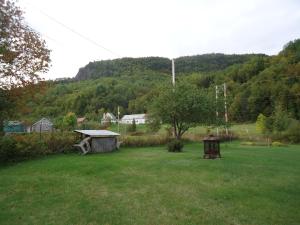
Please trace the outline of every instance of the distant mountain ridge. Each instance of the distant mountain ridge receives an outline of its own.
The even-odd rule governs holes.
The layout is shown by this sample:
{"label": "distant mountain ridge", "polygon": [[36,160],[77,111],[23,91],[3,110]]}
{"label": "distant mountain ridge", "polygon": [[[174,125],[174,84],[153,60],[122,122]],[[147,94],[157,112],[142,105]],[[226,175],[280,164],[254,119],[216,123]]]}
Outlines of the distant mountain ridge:
{"label": "distant mountain ridge", "polygon": [[[84,67],[80,68],[74,79],[75,81],[91,79],[95,79],[103,77],[109,77],[130,76],[134,74],[143,73],[149,71],[164,74],[171,74],[171,63],[170,59],[162,57],[143,57],[141,58],[123,58],[111,60],[104,60],[91,62]],[[229,55],[218,53],[208,54],[190,56],[184,56],[175,59],[176,65],[176,73],[180,75],[183,73],[188,74],[196,72],[208,72],[222,70],[232,65],[244,63],[255,56],[267,56],[262,54],[243,54],[239,55],[237,54]]]}
{"label": "distant mountain ridge", "polygon": [[[175,58],[176,74],[177,80],[184,80],[209,93],[214,92],[216,85],[222,85],[226,83],[228,110],[229,120],[233,122],[255,122],[259,113],[270,116],[280,109],[295,119],[300,120],[300,38],[286,44],[277,55],[269,56],[262,54],[228,55],[220,54],[210,54]],[[19,118],[35,121],[42,116],[55,119],[59,122],[69,112],[73,112],[79,117],[85,117],[89,120],[99,121],[104,112],[111,112],[116,113],[119,109],[122,115],[127,114],[146,113],[158,86],[163,83],[171,83],[171,59],[159,57],[148,57],[146,58],[126,58],[111,60],[105,60],[97,62],[91,62],[80,70],[75,78],[47,83],[48,87],[45,91],[38,92],[33,99],[26,103],[26,111],[18,113]],[[224,114],[222,106],[218,115]],[[23,104],[22,98],[18,104]],[[223,98],[221,93],[219,99]]]}

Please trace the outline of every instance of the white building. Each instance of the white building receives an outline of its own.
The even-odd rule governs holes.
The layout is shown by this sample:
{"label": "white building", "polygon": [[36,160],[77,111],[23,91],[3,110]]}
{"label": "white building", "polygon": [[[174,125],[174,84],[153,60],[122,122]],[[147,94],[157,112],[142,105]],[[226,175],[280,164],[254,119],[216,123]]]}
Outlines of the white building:
{"label": "white building", "polygon": [[146,122],[146,114],[134,114],[130,115],[124,115],[121,120],[120,123],[123,124],[132,124],[134,119],[135,121],[135,123],[138,124],[145,124]]}

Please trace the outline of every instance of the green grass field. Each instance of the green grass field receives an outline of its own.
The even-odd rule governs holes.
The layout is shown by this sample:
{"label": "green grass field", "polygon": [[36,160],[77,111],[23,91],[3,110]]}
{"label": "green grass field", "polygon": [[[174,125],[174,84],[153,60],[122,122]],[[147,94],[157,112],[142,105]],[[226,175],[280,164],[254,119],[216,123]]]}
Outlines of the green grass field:
{"label": "green grass field", "polygon": [[164,147],[148,148],[124,148],[114,153],[81,156],[74,154],[53,156],[20,163],[10,166],[0,168],[0,224],[118,224],[122,225],[131,224],[203,224],[207,225],[212,224],[220,225],[225,224],[295,225],[300,223],[300,146],[276,147],[251,147],[241,146],[237,142],[229,144],[222,144],[222,160],[202,160],[202,145],[197,143],[186,144],[183,153],[168,153]]}

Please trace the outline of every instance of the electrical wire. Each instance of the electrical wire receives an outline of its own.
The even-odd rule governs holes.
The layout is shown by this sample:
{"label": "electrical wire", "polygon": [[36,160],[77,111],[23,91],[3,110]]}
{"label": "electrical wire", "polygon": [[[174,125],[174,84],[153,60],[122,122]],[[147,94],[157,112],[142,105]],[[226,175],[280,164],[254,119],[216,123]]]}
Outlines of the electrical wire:
{"label": "electrical wire", "polygon": [[37,10],[42,14],[48,18],[49,19],[63,27],[73,33],[85,40],[100,48],[105,50],[113,55],[118,56],[116,57],[121,57],[120,55],[106,47],[98,43],[92,39],[82,34],[74,29],[70,27],[58,20],[53,17],[37,7],[28,2],[24,2],[27,4],[31,6]]}

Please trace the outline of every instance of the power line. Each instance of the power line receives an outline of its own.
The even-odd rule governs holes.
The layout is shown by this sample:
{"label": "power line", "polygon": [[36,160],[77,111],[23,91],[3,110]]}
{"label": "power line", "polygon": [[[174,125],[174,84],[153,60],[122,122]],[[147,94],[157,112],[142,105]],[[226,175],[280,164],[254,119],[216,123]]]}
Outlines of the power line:
{"label": "power line", "polygon": [[98,44],[97,42],[86,36],[77,31],[61,22],[48,14],[43,11],[30,3],[26,2],[26,4],[33,6],[35,8],[42,14],[51,20],[60,25],[66,29],[77,35],[83,39],[93,44],[94,45],[103,49],[118,57],[122,57],[120,55],[111,50],[107,48],[102,45]]}

